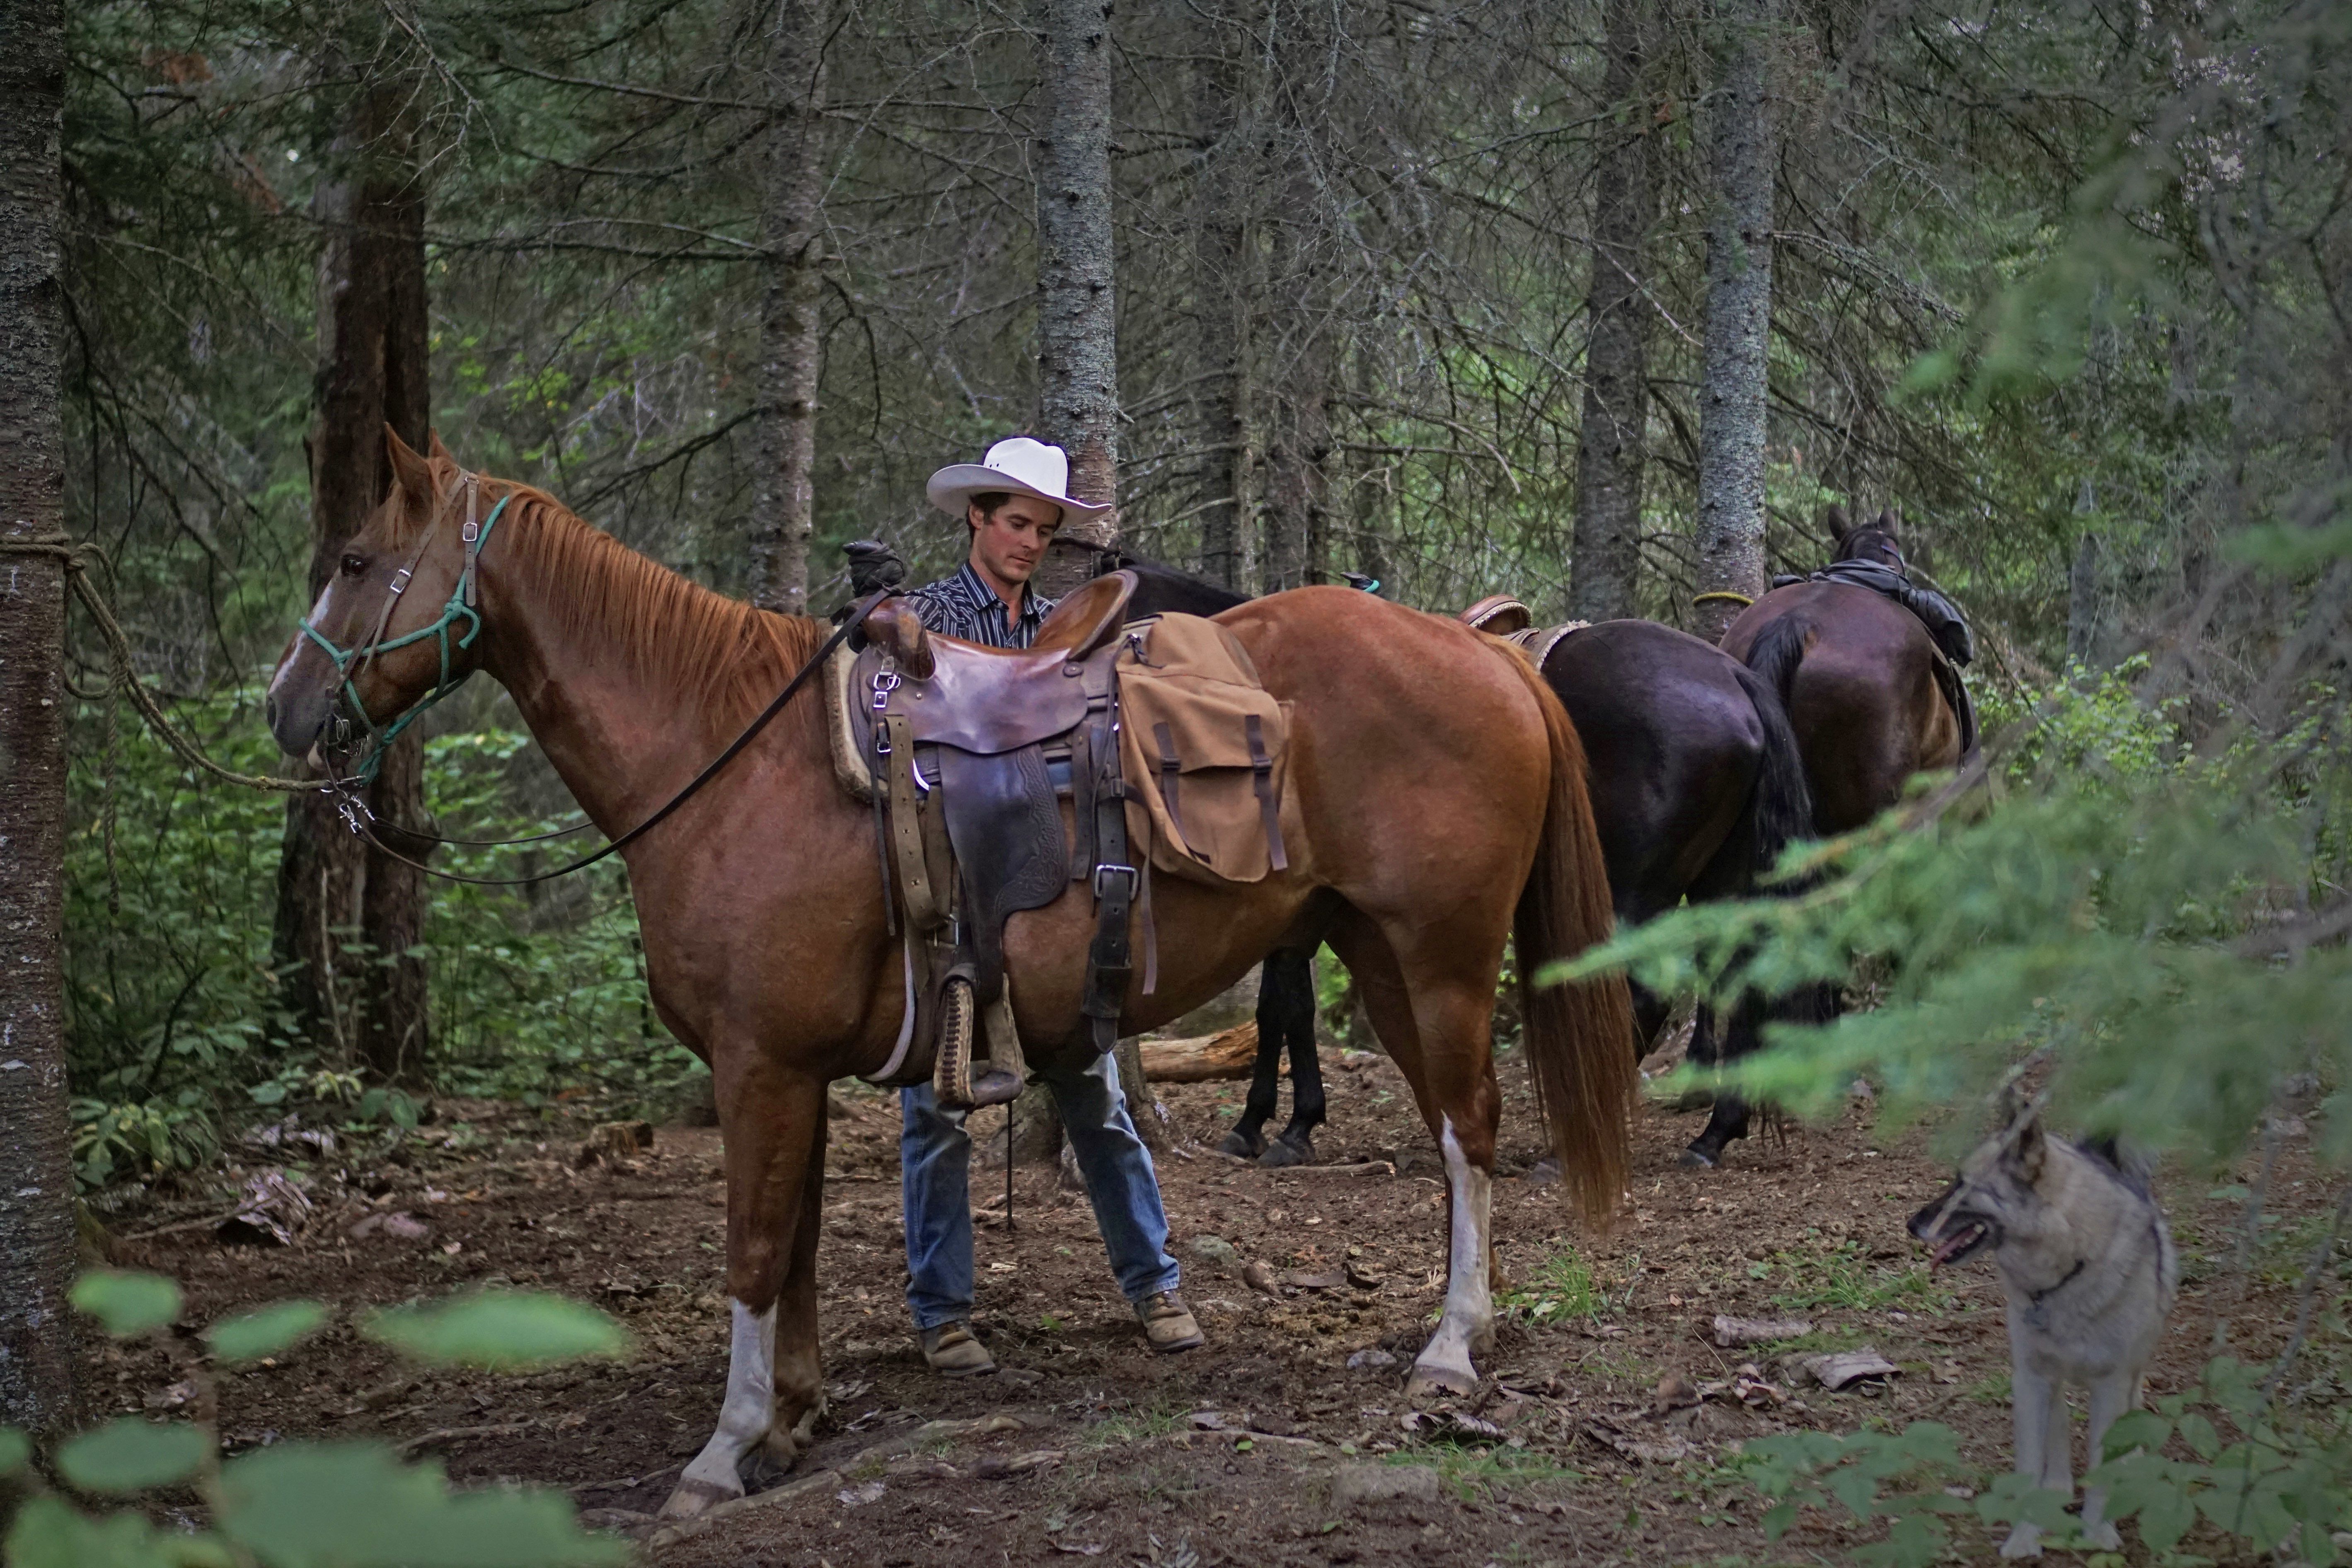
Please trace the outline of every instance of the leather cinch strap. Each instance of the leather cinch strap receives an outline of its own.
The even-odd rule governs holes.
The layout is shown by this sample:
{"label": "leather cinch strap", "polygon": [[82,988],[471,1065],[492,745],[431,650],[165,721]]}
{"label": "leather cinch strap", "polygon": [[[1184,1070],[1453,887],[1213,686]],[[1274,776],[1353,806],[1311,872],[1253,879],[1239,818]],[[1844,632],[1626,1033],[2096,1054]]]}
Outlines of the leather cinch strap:
{"label": "leather cinch strap", "polygon": [[[1093,855],[1080,859],[1082,865],[1091,861],[1090,878],[1097,903],[1097,930],[1090,944],[1082,1007],[1097,1053],[1107,1054],[1116,1048],[1118,1022],[1133,966],[1129,924],[1133,904],[1142,888],[1142,877],[1132,858],[1116,740],[1117,700],[1110,660],[1105,658],[1089,666],[1087,676],[1089,715],[1082,731],[1087,740],[1084,753],[1093,819]],[[1081,751],[1073,744],[1074,795]]]}
{"label": "leather cinch strap", "polygon": [[1252,763],[1254,791],[1259,804],[1271,868],[1277,872],[1286,868],[1287,859],[1278,819],[1278,800],[1272,783],[1272,762],[1265,745],[1260,714],[1251,713],[1245,716],[1246,738]]}

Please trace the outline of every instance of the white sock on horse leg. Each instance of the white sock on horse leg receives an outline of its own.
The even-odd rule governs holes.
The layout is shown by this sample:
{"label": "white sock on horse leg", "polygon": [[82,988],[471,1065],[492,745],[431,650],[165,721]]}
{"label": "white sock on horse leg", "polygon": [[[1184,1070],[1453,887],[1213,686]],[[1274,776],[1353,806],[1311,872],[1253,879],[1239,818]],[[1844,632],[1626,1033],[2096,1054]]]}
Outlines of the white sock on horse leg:
{"label": "white sock on horse leg", "polygon": [[1463,1151],[1449,1118],[1442,1122],[1441,1145],[1447,1172],[1451,1209],[1448,1284],[1443,1320],[1415,1364],[1422,1372],[1444,1374],[1447,1380],[1465,1386],[1475,1385],[1477,1376],[1472,1358],[1474,1351],[1486,1349],[1492,1337],[1493,1306],[1488,1270],[1491,1184],[1488,1173],[1473,1166]]}
{"label": "white sock on horse leg", "polygon": [[702,1450],[682,1473],[680,1491],[691,1486],[729,1498],[742,1493],[737,1467],[743,1455],[766,1436],[773,1421],[776,1309],[773,1304],[758,1315],[730,1298],[732,1329],[727,1390],[716,1429]]}

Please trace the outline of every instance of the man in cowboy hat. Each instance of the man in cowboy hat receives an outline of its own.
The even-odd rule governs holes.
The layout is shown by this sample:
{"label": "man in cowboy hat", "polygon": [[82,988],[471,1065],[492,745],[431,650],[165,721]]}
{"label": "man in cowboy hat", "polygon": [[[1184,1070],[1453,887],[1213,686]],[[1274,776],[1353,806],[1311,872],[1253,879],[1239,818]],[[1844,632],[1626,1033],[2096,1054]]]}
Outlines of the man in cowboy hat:
{"label": "man in cowboy hat", "polygon": [[[1108,510],[1067,497],[1067,458],[1061,447],[1018,436],[994,444],[982,463],[951,465],[932,475],[926,490],[932,506],[963,521],[971,531],[967,561],[955,574],[913,593],[923,621],[933,631],[997,647],[1026,647],[1054,605],[1031,590],[1029,582],[1065,517]],[[1054,1096],[1122,1292],[1133,1305],[1153,1349],[1171,1353],[1200,1346],[1204,1337],[1176,1293],[1180,1267],[1166,1250],[1168,1228],[1152,1161],[1133,1127],[1112,1057],[1102,1055],[1083,1067],[1067,1064],[1035,1071]],[[975,1289],[965,1112],[941,1108],[928,1084],[903,1089],[901,1156],[909,1302],[927,1363],[950,1377],[992,1372],[995,1363],[970,1328]]]}

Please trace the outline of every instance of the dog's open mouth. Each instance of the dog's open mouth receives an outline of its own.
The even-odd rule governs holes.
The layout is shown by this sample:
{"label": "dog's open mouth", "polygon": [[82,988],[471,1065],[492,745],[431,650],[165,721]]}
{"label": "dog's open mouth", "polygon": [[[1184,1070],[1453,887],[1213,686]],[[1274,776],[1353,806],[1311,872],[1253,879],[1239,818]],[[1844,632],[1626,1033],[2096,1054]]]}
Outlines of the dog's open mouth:
{"label": "dog's open mouth", "polygon": [[1930,1268],[1938,1268],[1957,1262],[1969,1256],[1991,1240],[1990,1227],[1981,1221],[1963,1220],[1950,1235],[1935,1247],[1930,1258]]}

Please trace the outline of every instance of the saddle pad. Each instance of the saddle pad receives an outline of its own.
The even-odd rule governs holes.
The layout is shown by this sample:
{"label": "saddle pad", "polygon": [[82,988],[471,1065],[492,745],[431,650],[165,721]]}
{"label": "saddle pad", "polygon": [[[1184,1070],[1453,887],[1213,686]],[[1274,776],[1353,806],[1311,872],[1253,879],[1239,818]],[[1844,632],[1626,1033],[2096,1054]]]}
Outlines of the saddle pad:
{"label": "saddle pad", "polygon": [[1224,628],[1205,618],[1172,614],[1129,626],[1118,665],[1121,763],[1128,791],[1130,837],[1149,845],[1152,866],[1161,871],[1202,882],[1255,882],[1284,865],[1278,824],[1288,737],[1288,708],[1265,691],[1245,648]]}

